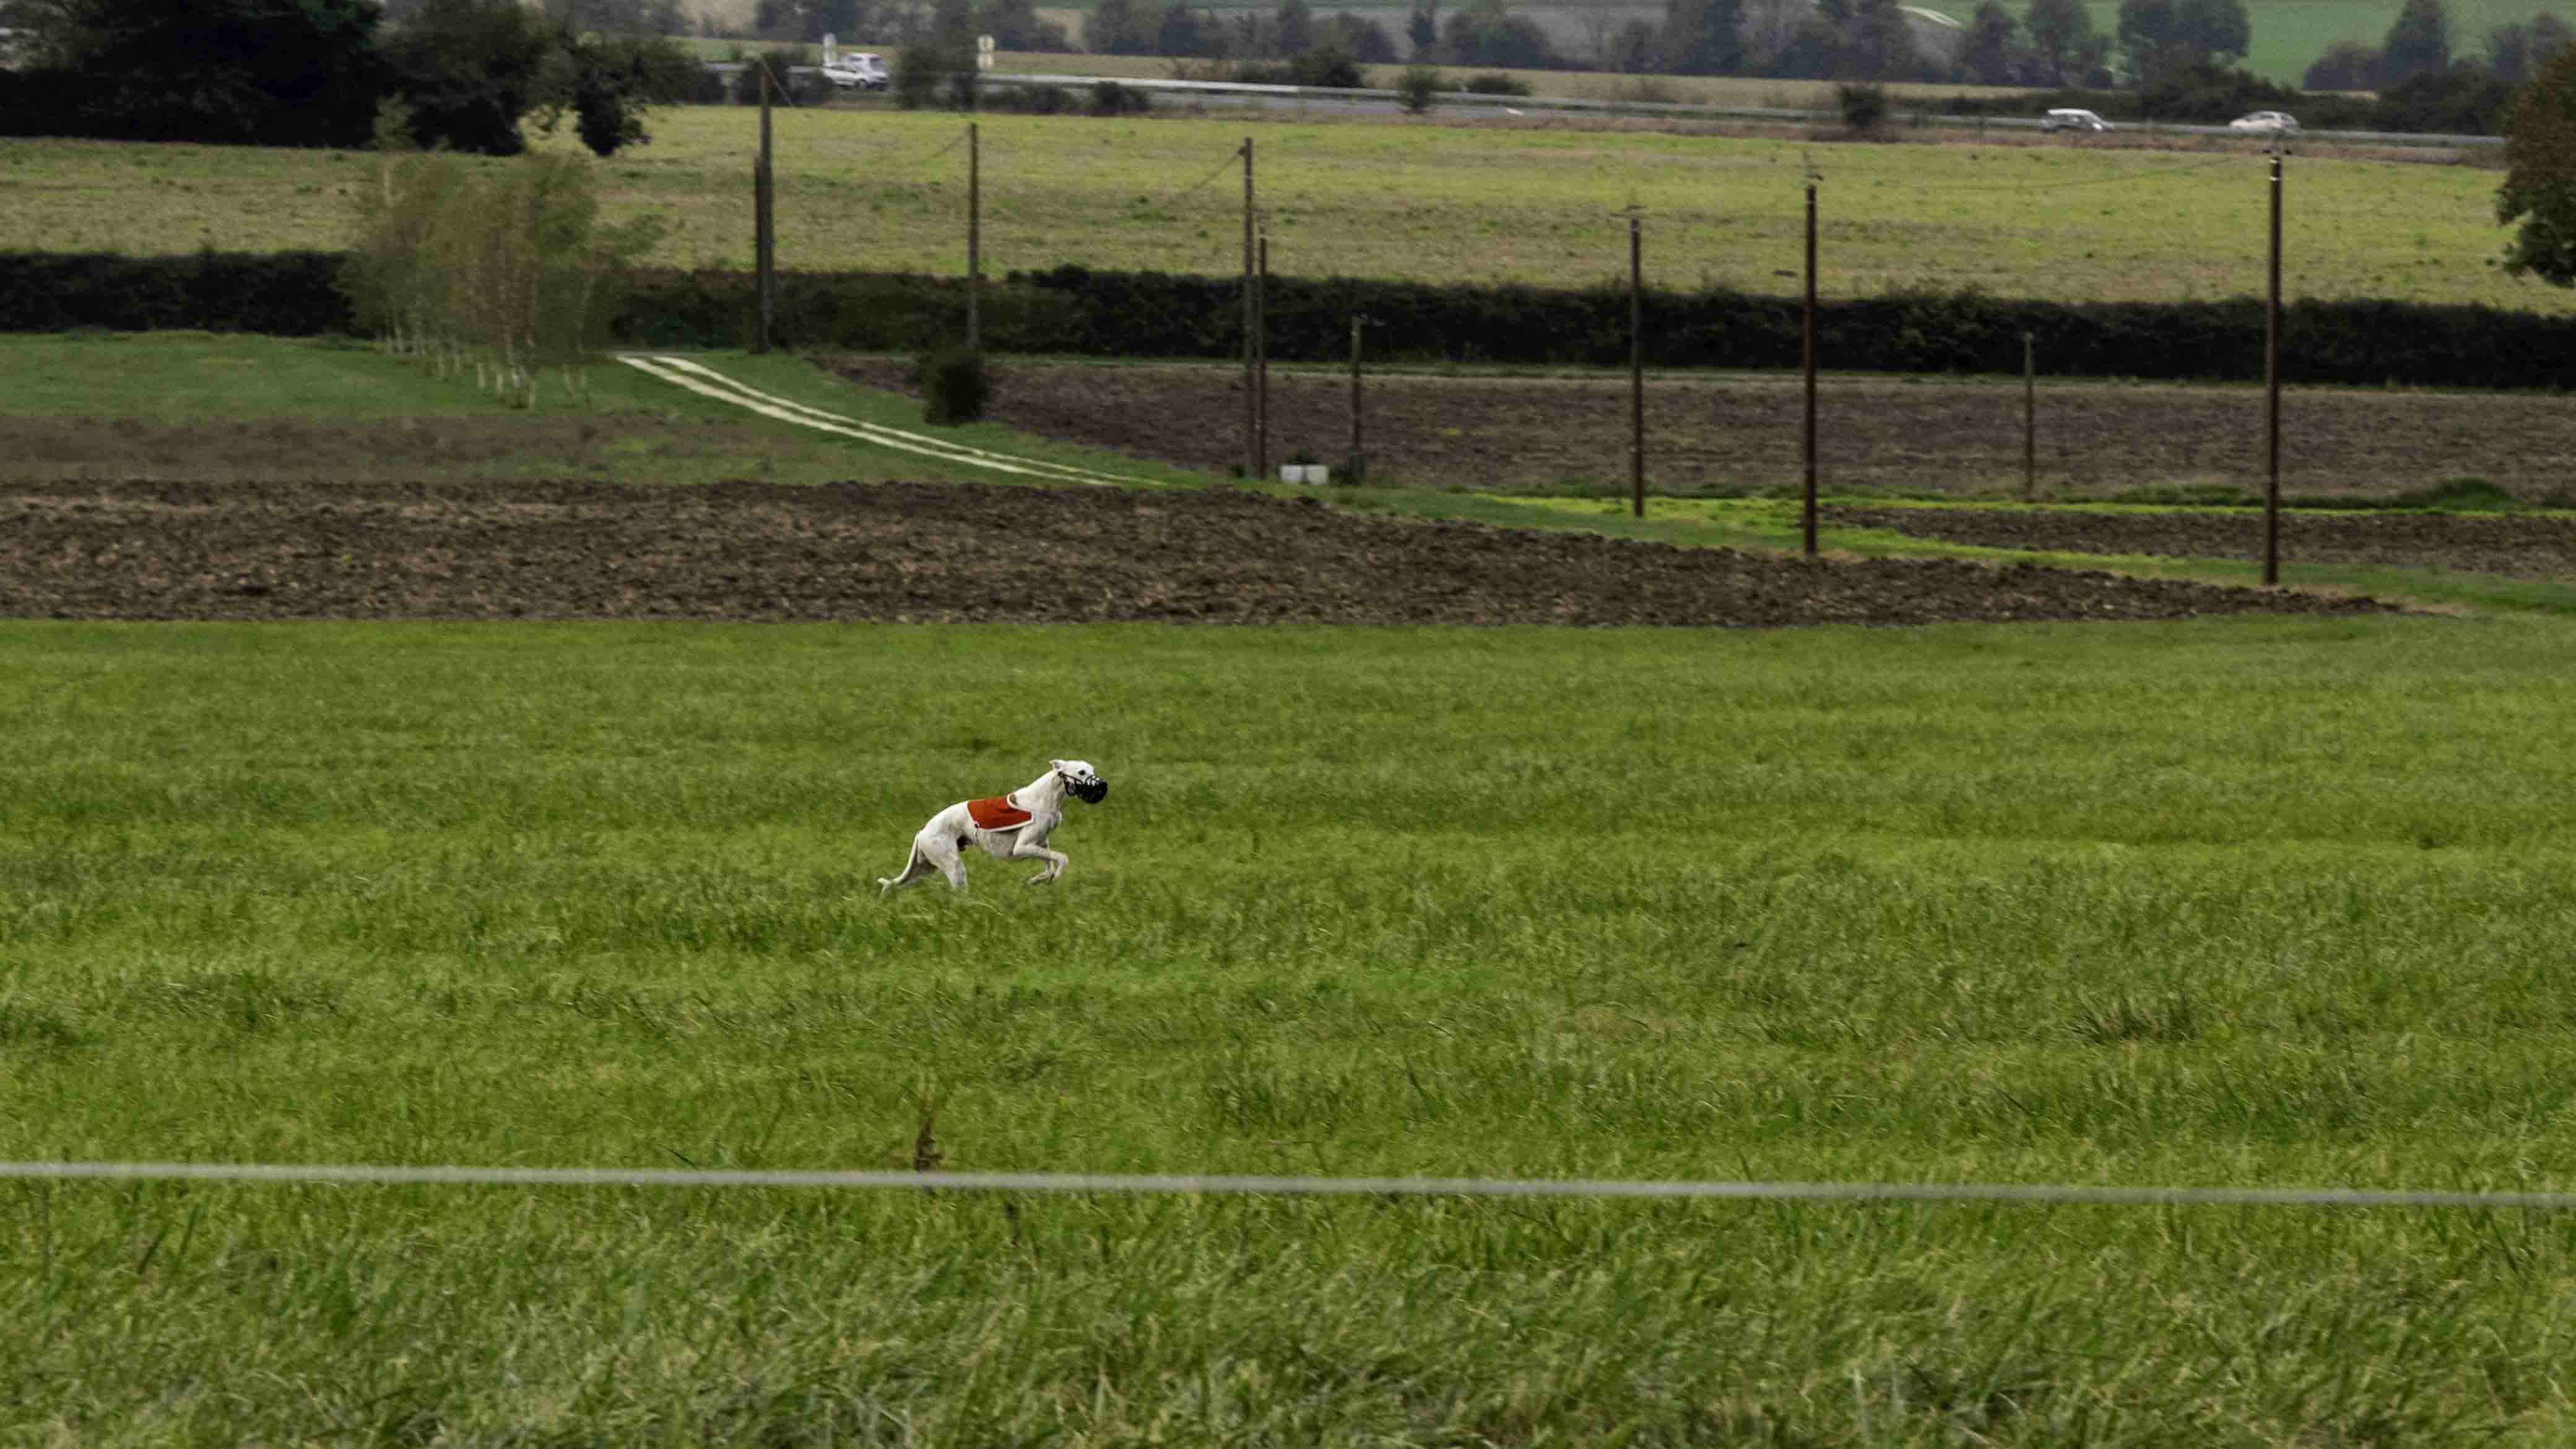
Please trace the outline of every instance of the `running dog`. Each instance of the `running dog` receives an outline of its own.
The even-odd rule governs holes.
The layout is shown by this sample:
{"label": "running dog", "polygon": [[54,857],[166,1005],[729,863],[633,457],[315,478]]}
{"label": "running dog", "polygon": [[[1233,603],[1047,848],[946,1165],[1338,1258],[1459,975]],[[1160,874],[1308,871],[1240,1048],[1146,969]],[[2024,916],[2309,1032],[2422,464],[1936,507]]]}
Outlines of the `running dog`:
{"label": "running dog", "polygon": [[878,879],[882,896],[938,872],[956,889],[963,890],[966,884],[962,853],[971,844],[999,859],[1041,859],[1049,863],[1028,884],[1050,883],[1063,872],[1069,857],[1045,846],[1050,833],[1062,822],[1064,797],[1069,793],[1093,805],[1104,799],[1109,786],[1087,761],[1052,760],[1047,774],[1009,794],[959,802],[935,814],[915,837],[905,869],[895,877]]}

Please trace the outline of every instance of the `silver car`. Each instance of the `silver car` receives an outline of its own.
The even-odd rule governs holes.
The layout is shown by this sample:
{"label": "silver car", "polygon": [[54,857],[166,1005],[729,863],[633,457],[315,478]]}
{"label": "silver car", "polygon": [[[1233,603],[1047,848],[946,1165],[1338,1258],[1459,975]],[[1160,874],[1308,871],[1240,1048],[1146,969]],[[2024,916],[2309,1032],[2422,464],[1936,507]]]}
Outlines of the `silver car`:
{"label": "silver car", "polygon": [[2252,112],[2228,122],[2231,131],[2261,133],[2297,133],[2300,129],[2298,121],[2288,113],[2274,110]]}
{"label": "silver car", "polygon": [[2044,132],[2067,130],[2105,132],[2112,130],[2112,125],[2093,111],[2075,108],[2058,108],[2048,110],[2042,118],[2040,129]]}

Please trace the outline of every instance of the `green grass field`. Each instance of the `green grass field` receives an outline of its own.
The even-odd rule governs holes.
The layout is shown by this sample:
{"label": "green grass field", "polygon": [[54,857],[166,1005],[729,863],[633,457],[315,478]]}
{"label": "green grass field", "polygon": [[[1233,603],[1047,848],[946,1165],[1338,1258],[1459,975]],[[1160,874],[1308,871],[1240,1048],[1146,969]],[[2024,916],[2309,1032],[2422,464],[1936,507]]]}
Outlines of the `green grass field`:
{"label": "green grass field", "polygon": [[[845,1167],[968,1168],[2508,1187],[2570,1180],[2570,732],[2563,624],[2425,618],[1759,634],[987,628],[1,625],[0,1157]],[[0,1192],[0,1431],[17,1442],[825,1442],[2247,1444],[2560,1442],[2576,1219],[2475,1211],[1265,1201],[742,1192],[22,1185]],[[1042,893],[984,861],[971,897],[874,895],[929,807],[1020,782],[1056,751],[1091,755],[1115,783],[1059,836],[1074,867]]]}
{"label": "green grass field", "polygon": [[[460,624],[0,625],[0,1158],[1737,1178],[1877,1181],[2559,1189],[2576,1181],[2576,1002],[2570,591],[2420,580],[2464,616],[1777,632]],[[19,1183],[0,1183],[0,1443],[1258,1444],[2551,1445],[2568,1437],[2576,1216],[2479,1210],[1222,1198],[677,1190]],[[229,339],[0,339],[0,428],[446,427],[551,460],[531,418],[358,347]],[[1114,788],[1059,833],[1073,867],[1045,891],[979,856],[970,895],[875,893],[931,808],[1023,783],[1057,753],[1093,758]],[[877,460],[604,369],[589,413],[607,437],[650,420],[674,447],[776,456],[780,477],[870,476]],[[1783,538],[1776,503],[1665,503],[1641,530],[1599,504],[1353,493],[1362,505],[1765,547]],[[880,407],[781,358],[724,360],[771,390],[848,409]]]}
{"label": "green grass field", "polygon": [[[1241,180],[1232,152],[1252,135],[1275,272],[1586,286],[1626,275],[1625,205],[1646,208],[1645,269],[1656,286],[1792,293],[1798,284],[1806,167],[1821,170],[1821,290],[1840,297],[1914,288],[2081,300],[2258,296],[2263,284],[2266,163],[2244,147],[2176,152],[2073,144],[1834,144],[1625,132],[1170,117],[1122,120],[987,116],[982,118],[983,262],[990,275],[1066,264],[1226,274],[1240,266]],[[20,140],[0,143],[0,246],[59,250],[338,247],[352,236],[355,192],[376,162],[363,154]],[[2492,199],[2499,173],[2462,166],[2298,158],[2288,177],[2284,288],[2290,296],[2360,296],[2559,312],[2575,305],[2566,292],[2503,275]],[[961,273],[964,267],[966,157],[962,117],[834,108],[778,117],[780,264]],[[659,215],[670,228],[654,260],[689,267],[749,265],[748,178],[757,125],[743,108],[679,108],[653,116],[654,142],[601,167],[609,216]]]}

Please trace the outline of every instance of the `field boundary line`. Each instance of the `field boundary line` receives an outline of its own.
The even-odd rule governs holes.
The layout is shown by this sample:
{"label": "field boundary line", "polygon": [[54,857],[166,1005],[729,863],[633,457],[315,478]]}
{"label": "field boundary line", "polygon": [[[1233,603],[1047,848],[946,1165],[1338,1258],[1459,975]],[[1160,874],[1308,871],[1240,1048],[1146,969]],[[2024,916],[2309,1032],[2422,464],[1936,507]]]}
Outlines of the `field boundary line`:
{"label": "field boundary line", "polygon": [[639,1187],[750,1187],[989,1191],[1272,1195],[1852,1201],[1989,1202],[2131,1206],[2224,1206],[2453,1207],[2558,1211],[2576,1208],[2576,1192],[2247,1187],[2105,1186],[2045,1184],[1274,1176],[929,1171],[587,1168],[347,1164],[0,1161],[0,1179]]}
{"label": "field boundary line", "polygon": [[1099,486],[1152,487],[1143,479],[1073,465],[1015,456],[876,424],[759,390],[688,358],[656,354],[619,354],[618,360],[660,380],[792,425],[853,437],[866,442],[961,465],[1054,481]]}

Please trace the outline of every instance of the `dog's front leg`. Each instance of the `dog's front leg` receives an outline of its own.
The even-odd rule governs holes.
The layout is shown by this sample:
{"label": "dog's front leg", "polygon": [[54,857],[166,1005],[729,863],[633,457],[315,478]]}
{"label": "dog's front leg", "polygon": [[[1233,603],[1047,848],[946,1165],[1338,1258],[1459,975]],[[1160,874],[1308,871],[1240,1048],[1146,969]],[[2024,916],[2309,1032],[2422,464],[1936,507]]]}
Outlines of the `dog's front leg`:
{"label": "dog's front leg", "polygon": [[1022,838],[1016,841],[1010,858],[1025,859],[1042,859],[1048,862],[1047,867],[1029,879],[1026,884],[1034,885],[1051,882],[1058,877],[1069,862],[1069,857],[1045,846],[1042,839]]}

